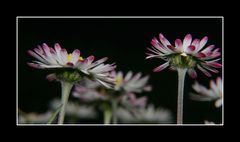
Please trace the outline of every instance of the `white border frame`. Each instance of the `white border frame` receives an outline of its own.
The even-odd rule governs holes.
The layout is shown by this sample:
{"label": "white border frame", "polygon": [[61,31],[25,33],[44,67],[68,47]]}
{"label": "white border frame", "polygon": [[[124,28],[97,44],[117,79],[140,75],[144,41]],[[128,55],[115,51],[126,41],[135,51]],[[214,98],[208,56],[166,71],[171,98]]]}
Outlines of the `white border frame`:
{"label": "white border frame", "polygon": [[[223,126],[224,124],[224,84],[224,35],[224,17],[222,16],[17,16],[16,19],[16,125],[19,126]],[[131,18],[132,19],[146,19],[165,18],[169,19],[173,18],[178,19],[185,18],[192,19],[190,18],[197,19],[202,18],[206,19],[211,18],[209,19],[216,18],[221,18],[222,20],[222,68],[222,86],[223,90],[222,109],[222,124],[106,124],[65,124],[61,125],[55,124],[18,124],[18,23],[20,18],[24,19],[24,18],[28,19],[29,18],[39,18],[64,19],[83,18],[90,18],[88,19],[95,18],[102,18],[107,19],[111,18],[116,19],[122,18],[127,19]]]}

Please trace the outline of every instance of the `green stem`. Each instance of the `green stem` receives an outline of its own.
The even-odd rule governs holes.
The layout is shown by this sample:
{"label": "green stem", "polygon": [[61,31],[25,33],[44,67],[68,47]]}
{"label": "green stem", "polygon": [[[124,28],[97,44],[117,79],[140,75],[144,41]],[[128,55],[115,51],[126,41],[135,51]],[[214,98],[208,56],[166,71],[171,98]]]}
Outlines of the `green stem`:
{"label": "green stem", "polygon": [[58,124],[63,124],[64,122],[65,111],[68,100],[70,94],[71,88],[72,90],[73,84],[69,82],[67,82],[61,81],[62,92],[61,101],[63,106],[62,106],[59,116],[58,120]]}
{"label": "green stem", "polygon": [[177,109],[177,124],[183,124],[183,107],[184,91],[184,82],[187,69],[180,69],[176,70],[178,71],[178,94]]}
{"label": "green stem", "polygon": [[112,116],[112,114],[111,109],[105,109],[104,112],[104,124],[110,124]]}
{"label": "green stem", "polygon": [[112,110],[113,120],[113,124],[117,124],[117,117],[116,113],[117,109],[117,101],[118,100],[114,99],[112,101]]}

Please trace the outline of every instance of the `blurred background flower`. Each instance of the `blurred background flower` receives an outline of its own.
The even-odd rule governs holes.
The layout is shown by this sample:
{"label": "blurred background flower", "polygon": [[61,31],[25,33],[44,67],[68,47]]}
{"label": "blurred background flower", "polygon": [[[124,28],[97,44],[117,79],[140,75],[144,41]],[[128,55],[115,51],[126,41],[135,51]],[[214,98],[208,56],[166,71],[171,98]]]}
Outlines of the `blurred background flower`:
{"label": "blurred background flower", "polygon": [[218,108],[222,106],[223,102],[223,90],[222,85],[223,87],[222,80],[219,76],[216,80],[217,81],[211,80],[210,83],[210,88],[208,89],[204,86],[200,84],[197,82],[194,83],[193,88],[197,93],[198,94],[192,93],[190,94],[190,98],[197,101],[215,101],[215,107]]}
{"label": "blurred background flower", "polygon": [[20,110],[19,109],[18,119],[18,123],[21,124],[47,124],[48,120],[51,118],[52,114],[52,112],[50,111],[48,111],[44,113],[35,113],[37,112],[26,113]]}
{"label": "blurred background flower", "polygon": [[[73,95],[74,96],[80,99],[81,101],[86,102],[98,102],[98,105],[100,105],[105,115],[109,116],[110,117],[105,120],[111,121],[111,117],[113,117],[113,123],[117,123],[117,117],[116,112],[118,107],[120,106],[124,106],[128,109],[133,106],[145,106],[147,99],[146,97],[137,98],[135,94],[132,93],[134,92],[139,93],[143,91],[151,91],[151,86],[147,84],[149,77],[147,76],[141,78],[141,73],[137,73],[135,76],[131,71],[129,71],[124,78],[122,71],[117,72],[113,71],[111,73],[111,78],[112,76],[115,81],[115,86],[111,89],[107,89],[100,86],[97,82],[93,82],[85,77],[85,81],[84,81],[78,85],[76,85]],[[107,122],[105,123],[111,123],[109,122],[105,121]]]}
{"label": "blurred background flower", "polygon": [[[98,114],[93,106],[81,104],[77,101],[69,101],[66,107],[66,117],[70,118],[73,117],[71,118],[84,119],[96,119],[98,116]],[[50,102],[50,109],[52,110],[56,110],[59,106],[61,104],[61,100],[59,99],[55,99]],[[77,122],[79,121],[75,122],[75,123],[79,123]]]}
{"label": "blurred background flower", "polygon": [[215,123],[211,121],[206,120],[205,119],[204,124],[209,125],[215,125]]}
{"label": "blurred background flower", "polygon": [[114,88],[117,91],[132,92],[141,93],[143,91],[151,91],[152,89],[153,88],[149,85],[147,83],[149,79],[149,76],[146,76],[142,77],[142,73],[140,72],[134,75],[132,71],[126,72],[128,73],[124,76],[122,71],[117,71],[119,72],[113,71],[112,70],[111,74],[114,79],[115,77],[116,84]]}
{"label": "blurred background flower", "polygon": [[136,108],[132,110],[131,110],[120,108],[117,111],[117,115],[121,123],[136,124],[136,123],[147,124],[151,123],[155,124],[164,123],[169,124],[173,122],[172,120],[172,116],[170,111],[166,109],[157,109],[152,105],[151,104],[146,107]]}
{"label": "blurred background flower", "polygon": [[[123,96],[124,96],[128,97],[123,99],[128,99],[133,103],[139,103],[139,105],[141,101],[138,102],[134,93],[132,92],[140,93],[144,91],[148,91],[147,92],[151,91],[152,87],[146,83],[149,81],[149,76],[146,76],[141,78],[141,73],[138,73],[135,75],[130,71],[127,73],[125,77],[124,77],[122,72],[120,70],[117,74],[115,71],[112,71],[110,76],[113,78],[116,83],[115,84],[112,89],[108,89],[103,87],[97,82],[95,82],[86,78],[80,83],[76,85],[74,90],[73,92],[73,96],[78,98],[83,101],[108,101],[113,98],[111,97],[117,97],[119,101],[121,100]],[[146,99],[142,98],[141,99],[143,103]]]}

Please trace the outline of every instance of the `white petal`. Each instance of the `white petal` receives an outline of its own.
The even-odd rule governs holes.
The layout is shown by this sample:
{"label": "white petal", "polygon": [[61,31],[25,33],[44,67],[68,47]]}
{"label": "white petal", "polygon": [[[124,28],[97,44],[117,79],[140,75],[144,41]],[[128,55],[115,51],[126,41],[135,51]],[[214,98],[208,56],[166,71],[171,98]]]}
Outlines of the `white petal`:
{"label": "white petal", "polygon": [[222,106],[222,99],[217,99],[219,100],[215,101],[215,107],[218,108]]}
{"label": "white petal", "polygon": [[105,57],[103,58],[98,60],[92,63],[89,67],[90,68],[94,67],[104,62],[109,58]]}
{"label": "white petal", "polygon": [[80,53],[81,52],[77,49],[75,49],[72,54],[71,57],[71,63],[73,63],[75,65],[78,60]]}
{"label": "white petal", "polygon": [[61,49],[61,58],[63,62],[64,65],[67,64],[68,60],[68,54],[66,50],[67,49]]}
{"label": "white petal", "polygon": [[28,53],[35,58],[42,62],[46,64],[49,64],[49,62],[45,59],[41,57],[37,54],[30,50],[29,49]]}
{"label": "white petal", "polygon": [[187,34],[184,39],[183,42],[183,51],[185,52],[187,48],[191,43],[192,42],[192,38],[191,34]]}
{"label": "white petal", "polygon": [[159,72],[163,70],[164,69],[169,66],[169,62],[167,62],[153,69],[153,72]]}
{"label": "white petal", "polygon": [[160,41],[161,41],[164,46],[171,45],[169,41],[160,33],[159,36]]}
{"label": "white petal", "polygon": [[129,71],[126,75],[124,79],[124,81],[129,81],[129,80],[132,76],[133,75],[132,71]]}
{"label": "white petal", "polygon": [[57,59],[58,57],[58,61],[61,65],[65,65],[64,64],[61,54],[61,48],[59,44],[57,42],[54,46],[56,53]]}
{"label": "white petal", "polygon": [[206,44],[208,40],[208,37],[206,35],[205,38],[204,36],[200,42],[199,49],[200,51]]}

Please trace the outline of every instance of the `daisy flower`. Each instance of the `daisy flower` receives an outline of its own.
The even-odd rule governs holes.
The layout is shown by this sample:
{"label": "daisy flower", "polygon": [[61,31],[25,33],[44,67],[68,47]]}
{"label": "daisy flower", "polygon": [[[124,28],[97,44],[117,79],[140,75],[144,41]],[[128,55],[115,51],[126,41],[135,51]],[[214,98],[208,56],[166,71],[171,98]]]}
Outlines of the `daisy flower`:
{"label": "daisy flower", "polygon": [[210,45],[205,48],[204,47],[208,41],[208,37],[206,36],[201,39],[196,39],[192,40],[191,34],[187,34],[183,40],[177,39],[175,41],[175,45],[172,45],[160,32],[159,37],[159,41],[156,37],[151,40],[152,48],[148,48],[148,51],[146,59],[155,58],[159,58],[165,61],[165,63],[153,69],[154,72],[159,72],[168,67],[172,70],[177,70],[178,74],[178,90],[177,113],[177,124],[183,124],[183,99],[184,87],[184,83],[186,72],[193,78],[197,78],[197,74],[195,70],[197,68],[203,72],[206,76],[210,77],[211,75],[209,71],[216,73],[219,71],[215,68],[221,68],[222,66],[221,64],[216,62],[221,58],[217,58],[222,54],[219,52],[219,48],[214,49],[214,45]]}
{"label": "daisy flower", "polygon": [[219,71],[214,68],[221,68],[222,66],[221,64],[216,62],[221,58],[217,58],[222,54],[218,51],[221,50],[218,48],[214,49],[215,45],[210,45],[205,48],[204,46],[205,46],[208,40],[208,37],[206,36],[201,39],[196,39],[192,40],[192,38],[191,34],[187,34],[183,40],[183,42],[179,39],[175,39],[175,45],[172,45],[160,32],[159,37],[160,42],[156,39],[158,38],[153,38],[151,42],[153,48],[149,48],[147,49],[151,52],[145,54],[149,55],[145,58],[147,59],[152,58],[158,58],[162,59],[167,62],[157,67],[152,71],[157,72],[161,71],[169,66],[170,66],[171,69],[175,70],[179,68],[186,68],[188,73],[192,78],[196,78],[197,76],[197,72],[196,74],[195,68],[197,68],[205,74],[205,75],[210,77],[212,75],[208,72],[210,71],[216,73]]}
{"label": "daisy flower", "polygon": [[38,45],[38,48],[34,48],[34,50],[28,50],[28,53],[35,58],[39,60],[40,61],[32,61],[35,63],[28,63],[29,65],[33,67],[42,69],[47,68],[74,68],[78,67],[76,66],[77,62],[83,61],[83,59],[80,55],[80,51],[78,49],[74,50],[71,54],[67,54],[69,53],[57,43],[54,45],[54,49],[50,47],[45,43],[43,43],[42,46]]}
{"label": "daisy flower", "polygon": [[[113,88],[106,90],[108,89],[101,88],[101,84],[98,83],[100,82],[95,82],[86,78],[83,81],[76,85],[73,94],[73,96],[80,98],[81,100],[90,101],[98,100],[103,100],[112,99],[108,97],[114,97],[107,94],[113,91],[121,91],[121,94],[117,97],[121,98],[121,96],[128,96],[127,98],[133,102],[138,103],[139,102],[135,101],[136,97],[134,93],[140,93],[144,91],[151,91],[152,87],[151,86],[147,84],[149,79],[149,76],[140,77],[142,76],[141,72],[134,75],[131,71],[128,72],[124,78],[122,71],[117,72],[113,71],[110,74],[115,83],[114,87]],[[141,100],[138,104],[141,104]]]}
{"label": "daisy flower", "polygon": [[215,101],[215,107],[219,108],[220,107],[222,106],[223,100],[222,82],[222,79],[219,77],[218,77],[215,83],[212,79],[210,82],[210,88],[208,89],[204,86],[200,84],[197,82],[192,86],[193,88],[198,94],[193,94],[193,93],[190,95],[191,99],[198,101]]}
{"label": "daisy flower", "polygon": [[[92,55],[84,59],[84,58],[80,56],[80,51],[76,48],[72,53],[68,54],[68,52],[57,43],[54,45],[54,49],[48,46],[47,44],[43,43],[42,47],[38,45],[38,48],[34,48],[34,50],[29,50],[28,53],[32,56],[38,60],[39,61],[33,61],[33,63],[28,63],[28,65],[35,68],[43,69],[47,69],[54,68],[52,69],[62,68],[66,69],[71,68],[69,69],[74,69],[75,72],[70,73],[66,72],[59,74],[54,73],[47,76],[47,79],[52,80],[58,79],[68,81],[79,81],[81,77],[81,75],[84,75],[89,77],[99,82],[106,87],[110,88],[114,83],[114,80],[109,76],[109,72],[115,69],[117,67],[113,64],[104,64],[104,63],[108,58],[106,57],[101,59],[94,62],[95,57],[93,56]],[[76,71],[80,71],[80,74],[77,72]]]}
{"label": "daisy flower", "polygon": [[78,98],[83,101],[87,102],[96,101],[100,102],[102,104],[106,104],[106,103],[111,106],[103,107],[104,115],[104,121],[105,119],[105,113],[107,116],[107,120],[103,122],[110,123],[109,121],[111,121],[111,116],[113,120],[113,123],[117,123],[116,112],[116,110],[118,106],[131,107],[144,107],[148,98],[144,97],[137,98],[135,94],[133,93],[140,93],[144,91],[151,91],[151,86],[147,84],[149,79],[149,76],[144,76],[143,78],[141,73],[137,73],[135,76],[130,70],[124,77],[122,72],[121,71],[117,72],[113,71],[109,75],[115,80],[115,84],[112,89],[111,87],[110,89],[102,88],[98,82],[93,82],[87,78],[83,80],[80,84],[76,85],[75,88],[73,92],[73,96]]}
{"label": "daisy flower", "polygon": [[152,87],[151,86],[147,84],[149,79],[149,76],[146,76],[142,77],[142,73],[140,73],[140,72],[134,75],[132,71],[127,72],[127,73],[124,78],[124,76],[123,73],[121,71],[117,72],[116,71],[112,71],[111,74],[115,79],[116,83],[114,89],[117,91],[123,90],[125,92],[131,92],[140,93],[144,91],[151,91]]}
{"label": "daisy flower", "polygon": [[55,72],[47,76],[47,79],[51,81],[54,80],[60,80],[62,87],[62,103],[63,105],[59,116],[58,123],[63,125],[64,119],[65,111],[69,96],[71,89],[75,83],[81,81],[83,77],[87,77],[96,81],[97,81],[106,87],[111,88],[114,84],[114,78],[113,80],[109,73],[117,67],[113,64],[103,64],[107,59],[107,57],[101,59],[94,62],[94,56],[90,56],[84,59],[84,58],[80,56],[80,51],[77,49],[72,52],[72,54],[68,54],[68,52],[57,43],[54,46],[54,48],[49,47],[44,42],[43,45],[38,47],[33,50],[29,50],[28,53],[39,61],[33,61],[32,63],[28,63],[29,66],[40,69],[54,69]]}

